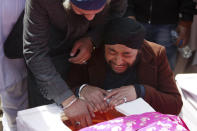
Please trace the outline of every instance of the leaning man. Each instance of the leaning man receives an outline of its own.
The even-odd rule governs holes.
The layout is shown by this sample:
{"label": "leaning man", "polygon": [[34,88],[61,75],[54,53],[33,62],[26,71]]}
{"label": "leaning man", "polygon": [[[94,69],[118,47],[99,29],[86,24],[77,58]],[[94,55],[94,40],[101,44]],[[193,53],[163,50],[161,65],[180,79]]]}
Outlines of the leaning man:
{"label": "leaning man", "polygon": [[111,19],[123,16],[126,10],[127,4],[127,0],[27,0],[24,18],[24,33],[23,52],[28,69],[28,86],[29,106],[34,107],[47,104],[54,103],[61,105],[66,115],[72,123],[84,127],[92,124],[90,113],[92,112],[90,105],[75,97],[73,93],[65,81],[70,66],[70,62],[77,64],[84,64],[91,57],[91,53],[93,50],[93,46],[99,46],[100,42],[102,39],[103,30],[106,23]]}
{"label": "leaning man", "polygon": [[[132,101],[140,97],[150,104],[156,111],[166,114],[179,114],[182,106],[182,101],[174,80],[173,74],[171,70],[167,60],[165,48],[163,46],[144,40],[144,36],[145,32],[143,26],[131,19],[127,18],[118,18],[120,19],[113,20],[107,27],[105,35],[104,47],[100,48],[95,51],[93,56],[86,65],[72,65],[68,81],[71,87],[75,90],[75,94],[80,97],[84,99],[94,106],[94,110],[104,112],[116,106],[125,102]],[[106,100],[110,99],[110,101]]]}

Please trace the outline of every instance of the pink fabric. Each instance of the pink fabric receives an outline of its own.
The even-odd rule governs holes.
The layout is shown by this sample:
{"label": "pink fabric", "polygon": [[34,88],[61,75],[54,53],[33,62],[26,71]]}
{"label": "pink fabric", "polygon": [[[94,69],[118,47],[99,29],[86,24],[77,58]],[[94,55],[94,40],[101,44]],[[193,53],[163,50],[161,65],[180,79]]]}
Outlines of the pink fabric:
{"label": "pink fabric", "polygon": [[121,117],[108,121],[100,123],[97,124],[86,128],[81,129],[80,131],[137,131],[135,130],[142,131],[189,131],[189,130],[183,121],[178,117],[173,115],[169,115],[163,114],[156,112],[150,112],[148,113],[141,114],[139,115],[133,115],[125,117]]}

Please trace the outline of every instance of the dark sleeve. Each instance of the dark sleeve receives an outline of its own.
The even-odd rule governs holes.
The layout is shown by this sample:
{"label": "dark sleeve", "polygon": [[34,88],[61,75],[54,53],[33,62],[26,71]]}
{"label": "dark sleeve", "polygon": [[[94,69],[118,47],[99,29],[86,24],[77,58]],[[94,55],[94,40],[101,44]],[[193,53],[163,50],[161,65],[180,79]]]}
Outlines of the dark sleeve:
{"label": "dark sleeve", "polygon": [[43,95],[43,96],[49,100],[54,100],[57,104],[61,104],[64,100],[74,94],[72,92],[69,88],[65,81],[61,78],[60,74],[56,71],[55,67],[51,60],[51,59],[48,54],[49,50],[48,44],[49,26],[49,20],[45,6],[47,4],[45,0],[29,0],[27,1],[26,2],[26,6],[24,20],[24,40],[23,45],[24,47],[23,52],[27,65],[33,74],[36,80],[37,84]]}
{"label": "dark sleeve", "polygon": [[174,76],[169,66],[166,54],[165,47],[161,48],[159,55],[157,56],[158,66],[157,64],[158,69],[157,74],[158,78],[157,79],[157,87],[152,87],[148,85],[144,85],[145,89],[145,95],[144,99],[157,111],[166,114],[179,114],[182,106],[182,103],[181,96],[177,88],[176,84],[174,80]]}
{"label": "dark sleeve", "polygon": [[7,58],[8,57],[10,59],[23,58],[23,24],[24,10],[19,17],[16,23],[12,29],[5,42],[4,43],[4,52]]}
{"label": "dark sleeve", "polygon": [[125,16],[135,16],[134,7],[135,7],[134,4],[133,0],[128,0],[128,5],[127,10],[125,14]]}
{"label": "dark sleeve", "polygon": [[[125,13],[127,8],[127,0],[111,0],[110,4],[109,5],[109,10],[107,11],[110,11],[105,13],[110,14],[108,15],[104,14],[103,17],[107,16],[106,17],[108,18],[100,18],[103,19],[103,22],[92,27],[89,31],[87,37],[88,35],[91,39],[93,43],[96,47],[98,47],[102,41],[104,30],[107,23],[111,20],[118,17],[122,17]],[[108,6],[107,4],[106,6]]]}
{"label": "dark sleeve", "polygon": [[186,21],[193,21],[193,15],[197,13],[197,11],[195,9],[195,2],[194,4],[193,0],[180,0],[180,8],[181,20]]}
{"label": "dark sleeve", "polygon": [[88,68],[88,64],[80,65],[76,64],[72,64],[68,74],[67,80],[66,80],[68,84],[71,88],[74,93],[75,91],[75,95],[78,96],[78,92],[81,85],[82,86],[84,84],[88,84],[89,82]]}

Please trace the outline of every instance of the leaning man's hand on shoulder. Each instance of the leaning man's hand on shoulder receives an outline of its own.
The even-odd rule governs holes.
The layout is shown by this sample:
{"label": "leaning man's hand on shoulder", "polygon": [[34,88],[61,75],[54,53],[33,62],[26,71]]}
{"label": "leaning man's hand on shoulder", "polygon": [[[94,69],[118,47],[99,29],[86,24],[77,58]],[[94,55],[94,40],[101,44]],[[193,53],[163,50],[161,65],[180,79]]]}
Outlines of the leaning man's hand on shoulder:
{"label": "leaning man's hand on shoulder", "polygon": [[82,38],[75,42],[74,46],[70,54],[71,57],[73,57],[69,59],[69,61],[75,64],[85,64],[91,56],[91,54],[93,50],[93,45],[91,39],[89,37],[85,37],[83,38]]}

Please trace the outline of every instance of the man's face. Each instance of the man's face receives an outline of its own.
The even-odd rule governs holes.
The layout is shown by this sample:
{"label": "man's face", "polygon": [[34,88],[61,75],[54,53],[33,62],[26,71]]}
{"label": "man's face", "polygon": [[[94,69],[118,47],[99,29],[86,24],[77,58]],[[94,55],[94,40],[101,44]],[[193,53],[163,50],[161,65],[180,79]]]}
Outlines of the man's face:
{"label": "man's face", "polygon": [[101,8],[97,10],[86,10],[79,8],[73,4],[71,3],[72,8],[76,14],[81,15],[82,15],[89,21],[93,20],[96,14],[100,12],[104,9],[105,5]]}
{"label": "man's face", "polygon": [[133,65],[136,59],[137,53],[138,55],[138,51],[137,49],[133,49],[121,44],[117,44],[113,45],[105,45],[105,58],[107,62],[111,67],[114,72],[118,73],[122,73],[126,71],[127,69]]}

